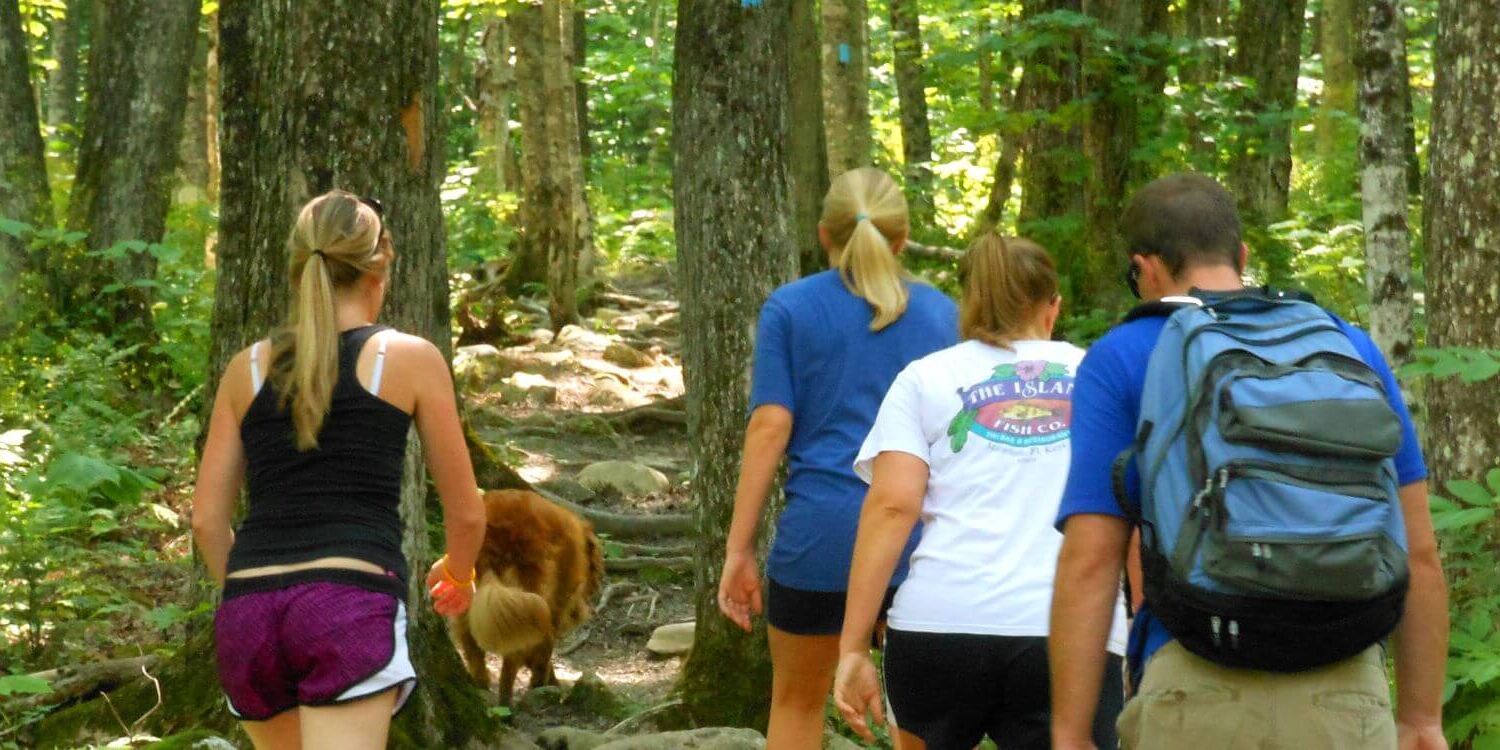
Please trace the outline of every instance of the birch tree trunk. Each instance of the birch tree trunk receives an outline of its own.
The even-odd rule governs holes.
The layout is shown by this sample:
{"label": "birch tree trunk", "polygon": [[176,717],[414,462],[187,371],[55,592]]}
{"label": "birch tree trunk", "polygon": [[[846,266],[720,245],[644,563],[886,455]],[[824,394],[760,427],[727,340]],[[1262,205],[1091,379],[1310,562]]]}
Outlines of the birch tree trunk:
{"label": "birch tree trunk", "polygon": [[[1439,5],[1430,178],[1426,215],[1429,345],[1436,347],[1465,347],[1500,349],[1500,217],[1500,131],[1494,127],[1500,112],[1500,5],[1468,0],[1443,0]],[[1451,378],[1431,381],[1427,393],[1427,455],[1434,480],[1480,479],[1500,462],[1500,421],[1496,417],[1496,404],[1500,404],[1500,378],[1469,384]],[[1491,525],[1492,538],[1500,532]]]}
{"label": "birch tree trunk", "polygon": [[792,238],[802,275],[807,275],[827,268],[827,256],[818,240],[817,226],[821,215],[822,203],[830,183],[827,142],[824,118],[825,109],[819,37],[817,0],[791,0],[789,39],[789,81],[788,104],[789,130],[787,148],[793,210]]}
{"label": "birch tree trunk", "polygon": [[[46,170],[44,144],[40,134],[37,104],[30,81],[26,37],[21,24],[18,3],[0,1],[0,132],[5,134],[0,140],[0,217],[41,227],[50,226],[54,220]],[[31,265],[26,243],[4,232],[0,232],[0,290],[6,291],[18,273]]]}
{"label": "birch tree trunk", "polygon": [[699,725],[766,726],[770,673],[763,624],[749,637],[718,613],[716,595],[740,460],[752,336],[760,306],[772,289],[795,276],[787,140],[789,0],[769,0],[753,5],[711,0],[680,0],[675,52],[673,131],[675,218],[683,325],[683,357],[694,479],[691,492],[697,511],[700,552],[695,563],[696,644],[683,668],[681,691],[690,714]]}
{"label": "birch tree trunk", "polygon": [[870,121],[867,0],[821,0],[824,100],[829,173],[835,176],[854,168],[871,164],[873,145]]}
{"label": "birch tree trunk", "polygon": [[[97,253],[124,241],[160,242],[176,175],[190,73],[198,36],[201,0],[114,0],[95,5],[89,60],[87,107],[67,222],[70,229],[88,232],[87,248]],[[134,283],[155,277],[155,258],[149,253],[136,251],[101,264],[96,257],[73,254],[61,258],[64,266],[51,269],[60,301],[69,306],[97,296],[91,303],[110,312],[101,323],[117,332],[148,340],[153,336],[151,288]],[[125,284],[118,292],[101,293],[107,284]]]}
{"label": "birch tree trunk", "polygon": [[592,254],[591,222],[584,192],[582,162],[579,147],[572,27],[573,19],[572,0],[543,0],[539,3],[523,3],[511,13],[511,27],[517,38],[516,69],[522,121],[522,243],[504,282],[513,292],[525,284],[546,279],[551,320],[554,330],[579,320],[576,296],[581,258]]}
{"label": "birch tree trunk", "polygon": [[905,191],[913,226],[921,228],[931,228],[934,220],[934,189],[931,162],[933,157],[932,142],[925,91],[924,54],[920,26],[919,0],[888,0],[890,16],[894,68],[898,94],[904,159]]}
{"label": "birch tree trunk", "polygon": [[1307,0],[1243,0],[1236,27],[1236,49],[1230,72],[1255,82],[1247,101],[1249,112],[1241,125],[1241,141],[1227,145],[1231,155],[1229,183],[1239,202],[1249,244],[1257,250],[1254,256],[1264,263],[1268,283],[1282,285],[1289,281],[1291,272],[1289,250],[1269,237],[1267,227],[1286,218],[1292,165],[1291,132]]}
{"label": "birch tree trunk", "polygon": [[1408,205],[1405,107],[1402,97],[1405,49],[1400,0],[1367,0],[1366,19],[1361,41],[1360,92],[1363,217],[1365,242],[1366,284],[1370,299],[1370,333],[1391,363],[1399,366],[1410,359],[1413,346],[1413,310]]}
{"label": "birch tree trunk", "polygon": [[508,18],[496,14],[487,21],[482,37],[482,56],[477,71],[480,139],[484,154],[481,164],[480,179],[482,184],[493,190],[510,191],[519,187],[511,129],[511,115],[515,77],[511,62],[511,48]]}

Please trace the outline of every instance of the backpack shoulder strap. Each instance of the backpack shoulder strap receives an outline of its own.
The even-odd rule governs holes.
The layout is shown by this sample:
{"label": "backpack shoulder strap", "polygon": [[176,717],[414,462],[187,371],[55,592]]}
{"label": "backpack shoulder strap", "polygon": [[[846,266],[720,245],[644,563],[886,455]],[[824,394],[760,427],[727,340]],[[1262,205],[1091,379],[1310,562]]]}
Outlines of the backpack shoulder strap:
{"label": "backpack shoulder strap", "polygon": [[1140,304],[1128,312],[1121,323],[1126,323],[1143,318],[1156,317],[1169,317],[1178,310],[1187,307],[1200,307],[1204,304],[1199,298],[1188,296],[1171,296]]}

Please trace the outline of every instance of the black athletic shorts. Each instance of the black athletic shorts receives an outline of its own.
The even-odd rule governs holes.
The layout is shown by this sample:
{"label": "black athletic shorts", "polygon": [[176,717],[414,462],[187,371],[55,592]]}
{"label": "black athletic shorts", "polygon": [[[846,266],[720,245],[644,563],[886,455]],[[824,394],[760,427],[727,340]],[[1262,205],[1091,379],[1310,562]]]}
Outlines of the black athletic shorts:
{"label": "black athletic shorts", "polygon": [[[971,750],[987,735],[1003,750],[1045,750],[1051,746],[1049,671],[1046,638],[912,632],[890,629],[887,634],[884,661],[884,681],[890,708],[889,720],[900,729],[924,739],[927,750]],[[1110,654],[1093,727],[1093,741],[1100,750],[1117,747],[1115,721],[1124,704],[1122,658]]]}
{"label": "black athletic shorts", "polygon": [[[769,624],[781,631],[797,635],[838,635],[842,630],[847,591],[824,592],[796,589],[782,585],[768,578],[765,616]],[[893,600],[895,589],[891,588],[887,591],[877,619],[883,622]]]}

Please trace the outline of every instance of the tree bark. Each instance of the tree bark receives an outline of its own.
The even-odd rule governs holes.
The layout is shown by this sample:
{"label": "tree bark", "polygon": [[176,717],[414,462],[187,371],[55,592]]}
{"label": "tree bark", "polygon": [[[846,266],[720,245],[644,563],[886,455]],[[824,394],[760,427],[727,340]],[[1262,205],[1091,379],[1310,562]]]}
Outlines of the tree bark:
{"label": "tree bark", "polygon": [[515,77],[511,62],[511,46],[508,18],[496,14],[487,21],[482,38],[482,56],[477,70],[478,86],[479,126],[482,153],[480,177],[481,184],[493,191],[514,191],[519,185],[511,132],[511,114]]}
{"label": "tree bark", "polygon": [[220,101],[219,32],[219,18],[216,12],[209,17],[208,47],[204,80],[204,98],[205,102],[204,123],[205,159],[207,167],[207,198],[210,203],[218,205],[222,168],[219,139],[221,114]]}
{"label": "tree bark", "polygon": [[824,103],[827,133],[828,167],[831,175],[836,176],[853,168],[871,165],[873,146],[870,114],[867,15],[867,0],[821,0]]}
{"label": "tree bark", "polygon": [[[449,350],[448,281],[438,189],[445,171],[439,112],[438,5],[427,0],[378,0],[366,3],[288,3],[277,0],[225,0],[220,12],[223,89],[223,192],[218,282],[212,331],[212,384],[229,357],[281,321],[289,295],[284,244],[298,208],[311,198],[334,187],[381,199],[397,251],[383,320]],[[392,726],[392,748],[479,747],[495,731],[479,693],[472,688],[441,622],[425,600],[421,576],[430,562],[425,474],[415,444],[408,452],[403,491],[404,548],[413,572],[408,597],[410,654],[423,680],[413,701]],[[382,64],[371,64],[370,50],[400,50]],[[212,668],[212,658],[200,654],[204,671]]]}
{"label": "tree bark", "polygon": [[67,0],[62,16],[55,21],[51,30],[52,54],[57,66],[48,75],[46,116],[48,125],[59,131],[58,136],[70,142],[76,142],[76,134],[80,79],[80,40],[88,4],[87,0]]}
{"label": "tree bark", "polygon": [[523,203],[521,212],[522,244],[505,278],[505,286],[514,293],[527,283],[545,279],[549,297],[549,312],[554,330],[578,321],[577,293],[580,259],[592,254],[591,222],[584,192],[582,160],[580,156],[572,36],[573,0],[544,0],[539,3],[525,3],[512,11],[511,26],[517,38],[516,71],[521,106]]}
{"label": "tree bark", "polygon": [[1359,58],[1363,213],[1367,288],[1370,298],[1370,333],[1394,366],[1410,360],[1413,346],[1413,309],[1408,209],[1405,105],[1402,98],[1405,50],[1400,0],[1367,0],[1366,17]]}
{"label": "tree bark", "polygon": [[[97,253],[125,241],[159,242],[162,238],[174,183],[191,67],[198,35],[201,0],[115,0],[95,5],[89,58],[88,95],[82,140],[67,222],[70,229],[88,232],[87,249]],[[69,284],[55,289],[68,305],[102,293],[108,283],[125,285],[116,292],[103,294],[95,303],[111,313],[103,324],[138,341],[152,338],[151,306],[154,298],[149,287],[135,284],[155,276],[155,256],[134,250],[100,265],[98,258],[71,254],[50,275]]]}
{"label": "tree bark", "polygon": [[208,18],[199,31],[200,40],[195,46],[192,62],[189,69],[182,135],[178,143],[179,149],[178,163],[182,186],[197,189],[196,200],[202,200],[207,193],[209,177],[207,135],[205,128],[207,120],[208,102],[206,98],[209,45],[207,31],[212,29],[212,19]]}
{"label": "tree bark", "polygon": [[[1428,332],[1430,346],[1500,349],[1500,235],[1500,132],[1493,126],[1500,114],[1500,18],[1500,5],[1462,0],[1443,0],[1439,5],[1430,178],[1426,209]],[[1495,415],[1495,405],[1500,402],[1500,377],[1470,385],[1451,378],[1431,382],[1427,392],[1427,455],[1433,478],[1439,482],[1457,479],[1479,479],[1498,463],[1495,446],[1500,445],[1500,422]]]}
{"label": "tree bark", "polygon": [[1324,0],[1320,17],[1320,48],[1323,64],[1323,90],[1316,121],[1317,149],[1325,195],[1344,195],[1353,186],[1354,176],[1350,170],[1354,162],[1349,158],[1347,150],[1357,123],[1356,109],[1360,84],[1355,55],[1361,25],[1358,4],[1365,0]]}
{"label": "tree bark", "polygon": [[1229,185],[1236,195],[1245,222],[1247,239],[1256,252],[1251,256],[1263,263],[1268,283],[1280,285],[1290,280],[1290,250],[1270,238],[1267,227],[1287,217],[1292,162],[1291,147],[1292,114],[1295,106],[1306,0],[1243,0],[1236,28],[1236,51],[1230,72],[1255,82],[1247,97],[1248,112],[1241,126],[1241,141],[1229,145],[1230,163]]}
{"label": "tree bark", "polygon": [[824,117],[825,109],[819,38],[817,0],[791,0],[789,48],[788,154],[793,212],[793,245],[799,258],[800,271],[804,276],[828,268],[827,255],[819,242],[817,228],[821,215],[822,203],[830,183],[827,142]]}
{"label": "tree bark", "polygon": [[587,12],[582,6],[582,0],[578,0],[578,7],[574,10],[571,33],[574,66],[572,71],[575,81],[575,96],[577,128],[579,144],[579,153],[582,165],[585,185],[587,181],[592,148],[589,132],[589,107],[587,82],[581,74],[587,62]]}
{"label": "tree bark", "polygon": [[[46,170],[44,145],[40,133],[37,105],[29,77],[27,39],[22,27],[17,3],[0,1],[0,132],[5,134],[0,140],[0,218],[24,222],[37,227],[49,227],[53,222],[53,214]],[[26,243],[0,231],[0,291],[7,292],[19,272],[30,266]]]}
{"label": "tree bark", "polygon": [[913,226],[925,229],[932,228],[935,214],[933,175],[931,169],[933,155],[932,142],[925,91],[924,54],[920,26],[919,0],[889,0],[889,6],[894,67],[898,94],[904,159],[905,191]]}
{"label": "tree bark", "polygon": [[765,726],[770,674],[763,629],[748,637],[717,612],[716,594],[739,465],[752,334],[759,307],[772,289],[793,277],[798,263],[793,253],[787,134],[789,0],[771,0],[745,5],[717,0],[682,0],[679,5],[673,96],[674,193],[688,422],[695,476],[691,492],[697,510],[700,551],[695,568],[695,601],[698,627],[693,650],[684,666],[681,687],[685,704],[698,725]]}
{"label": "tree bark", "polygon": [[1087,44],[1085,88],[1091,101],[1083,128],[1084,154],[1089,164],[1090,177],[1083,187],[1086,252],[1072,277],[1075,297],[1081,309],[1088,309],[1112,289],[1119,289],[1114,276],[1106,272],[1109,262],[1117,257],[1109,251],[1120,246],[1117,218],[1124,209],[1127,190],[1142,176],[1131,157],[1141,138],[1141,121],[1160,122],[1160,118],[1143,116],[1159,103],[1166,65],[1142,66],[1141,59],[1144,49],[1141,40],[1153,34],[1165,32],[1167,3],[1162,0],[1083,0],[1084,11],[1097,21],[1106,35]]}
{"label": "tree bark", "polygon": [[[1226,56],[1215,41],[1228,35],[1229,9],[1227,0],[1188,0],[1182,12],[1185,37],[1198,46],[1180,65],[1180,76],[1185,89],[1199,93],[1206,87],[1221,80],[1226,70]],[[1216,164],[1218,157],[1215,141],[1205,129],[1196,107],[1186,113],[1187,141],[1194,162],[1205,168]]]}

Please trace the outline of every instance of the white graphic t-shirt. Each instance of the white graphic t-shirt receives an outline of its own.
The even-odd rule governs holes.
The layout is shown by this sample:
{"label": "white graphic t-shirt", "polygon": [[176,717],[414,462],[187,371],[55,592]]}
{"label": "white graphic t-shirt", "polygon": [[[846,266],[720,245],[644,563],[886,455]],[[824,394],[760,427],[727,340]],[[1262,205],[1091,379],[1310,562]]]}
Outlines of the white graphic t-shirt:
{"label": "white graphic t-shirt", "polygon": [[[899,589],[889,616],[890,627],[906,631],[1014,636],[1046,636],[1057,559],[1062,537],[1053,527],[1069,467],[1072,388],[1083,350],[1063,342],[1018,340],[1010,351],[976,341],[967,341],[910,363],[895,380],[856,459],[855,472],[869,482],[874,458],[887,450],[908,453],[929,464],[929,478],[921,515],[923,526],[920,542],[912,556],[909,576]],[[1123,655],[1127,635],[1122,596],[1116,605],[1108,650]]]}

